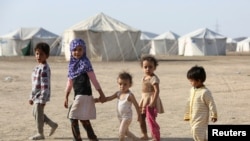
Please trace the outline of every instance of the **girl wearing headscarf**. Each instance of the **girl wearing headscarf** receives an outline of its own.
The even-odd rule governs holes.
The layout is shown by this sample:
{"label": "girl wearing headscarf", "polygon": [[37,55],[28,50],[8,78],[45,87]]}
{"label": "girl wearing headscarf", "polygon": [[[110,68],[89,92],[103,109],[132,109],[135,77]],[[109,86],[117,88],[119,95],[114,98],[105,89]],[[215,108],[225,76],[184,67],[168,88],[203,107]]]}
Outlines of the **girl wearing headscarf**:
{"label": "girl wearing headscarf", "polygon": [[[105,102],[105,96],[96,78],[94,71],[90,62],[86,55],[86,47],[85,42],[81,39],[73,39],[70,44],[70,54],[71,52],[70,59],[68,69],[68,78],[66,90],[66,95],[64,105],[65,109],[69,107],[68,119],[69,118],[71,122],[71,126],[74,139],[74,141],[82,141],[80,134],[79,126],[78,121],[80,121],[87,133],[89,140],[94,141],[98,141],[97,137],[95,134],[90,122],[91,119],[96,119],[96,110],[93,95],[92,97],[91,81],[95,88],[98,92],[100,96],[99,99],[101,102]],[[74,93],[74,100],[70,107],[68,105],[68,97],[70,93],[73,87]]]}

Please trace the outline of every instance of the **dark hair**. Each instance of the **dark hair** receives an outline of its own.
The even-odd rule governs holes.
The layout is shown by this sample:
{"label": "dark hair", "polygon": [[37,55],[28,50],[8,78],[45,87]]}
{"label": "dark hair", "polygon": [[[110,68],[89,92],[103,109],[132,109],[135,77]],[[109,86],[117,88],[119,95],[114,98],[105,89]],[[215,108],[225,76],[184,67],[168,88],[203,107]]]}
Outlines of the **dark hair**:
{"label": "dark hair", "polygon": [[119,73],[118,78],[122,79],[123,80],[130,80],[128,81],[132,84],[133,83],[132,80],[132,75],[129,73],[125,71],[123,71]]}
{"label": "dark hair", "polygon": [[158,65],[158,61],[154,56],[150,55],[145,55],[141,57],[141,67],[143,65],[143,61],[145,61],[145,60],[150,62],[154,62],[153,63],[155,66],[156,68]]}
{"label": "dark hair", "polygon": [[187,75],[187,77],[188,79],[199,80],[202,82],[205,82],[206,78],[206,74],[205,70],[202,66],[198,66],[196,65],[194,66],[188,70]]}
{"label": "dark hair", "polygon": [[41,42],[39,43],[35,46],[34,51],[36,51],[38,49],[42,50],[48,57],[50,53],[50,48],[48,44],[43,42]]}

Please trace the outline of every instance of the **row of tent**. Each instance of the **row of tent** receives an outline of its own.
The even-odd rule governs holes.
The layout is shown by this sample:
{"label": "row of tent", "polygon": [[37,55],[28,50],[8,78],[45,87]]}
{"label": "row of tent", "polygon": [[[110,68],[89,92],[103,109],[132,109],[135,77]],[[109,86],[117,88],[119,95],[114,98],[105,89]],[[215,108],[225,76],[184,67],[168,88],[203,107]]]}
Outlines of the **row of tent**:
{"label": "row of tent", "polygon": [[142,53],[146,54],[159,55],[172,55],[195,56],[203,56],[210,55],[214,56],[219,55],[226,55],[226,52],[250,52],[250,38],[242,37],[238,39],[227,38],[211,30],[206,28],[202,28],[180,37],[179,35],[173,32],[169,31],[154,37],[150,38],[149,35],[147,38],[147,33],[142,33],[141,40],[143,41],[144,45],[143,50],[142,48]]}
{"label": "row of tent", "polygon": [[[108,16],[103,13],[100,13],[74,25],[64,31],[62,36],[59,36],[43,28],[21,28],[4,36],[0,36],[0,56],[32,55],[34,54],[33,49],[36,44],[41,41],[46,42],[50,45],[51,49],[50,55],[58,56],[63,54],[68,62],[70,56],[69,47],[70,41],[75,38],[81,38],[85,40],[87,47],[87,55],[91,60],[106,61],[121,61],[138,60],[141,54],[164,55],[202,56],[211,55],[226,55],[227,45],[230,43],[226,42],[230,39],[226,37],[206,28],[199,29],[195,31],[180,37],[179,35],[170,31],[159,35],[143,32],[137,29],[127,25],[115,19]],[[249,51],[250,38],[240,42],[230,42],[231,47],[230,50],[241,51]]]}
{"label": "row of tent", "polygon": [[55,56],[60,55],[61,53],[61,37],[45,29],[41,28],[20,28],[10,33],[3,36],[0,36],[0,56],[18,56],[23,55],[25,56],[34,55],[34,53],[33,49],[36,44],[40,42],[45,42],[49,44],[51,49],[50,50],[50,55]]}

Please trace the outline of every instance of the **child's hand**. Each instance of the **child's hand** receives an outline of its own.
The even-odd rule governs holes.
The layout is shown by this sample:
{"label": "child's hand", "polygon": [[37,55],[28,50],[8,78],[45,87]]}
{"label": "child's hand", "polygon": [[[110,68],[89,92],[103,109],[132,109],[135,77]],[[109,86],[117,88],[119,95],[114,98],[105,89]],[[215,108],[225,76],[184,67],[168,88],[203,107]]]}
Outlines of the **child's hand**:
{"label": "child's hand", "polygon": [[153,108],[155,107],[155,103],[151,102],[150,102],[148,106],[148,107]]}
{"label": "child's hand", "polygon": [[64,107],[67,108],[68,108],[68,99],[66,98],[64,102]]}
{"label": "child's hand", "polygon": [[32,105],[33,105],[33,101],[31,100],[29,100],[29,104]]}
{"label": "child's hand", "polygon": [[106,102],[106,97],[104,96],[100,96],[99,99],[100,102],[102,103]]}
{"label": "child's hand", "polygon": [[100,102],[100,99],[98,98],[94,98],[94,102],[96,103]]}
{"label": "child's hand", "polygon": [[212,123],[213,122],[216,122],[217,120],[217,118],[211,118]]}
{"label": "child's hand", "polygon": [[139,113],[137,120],[140,124],[142,120],[141,118],[141,115]]}

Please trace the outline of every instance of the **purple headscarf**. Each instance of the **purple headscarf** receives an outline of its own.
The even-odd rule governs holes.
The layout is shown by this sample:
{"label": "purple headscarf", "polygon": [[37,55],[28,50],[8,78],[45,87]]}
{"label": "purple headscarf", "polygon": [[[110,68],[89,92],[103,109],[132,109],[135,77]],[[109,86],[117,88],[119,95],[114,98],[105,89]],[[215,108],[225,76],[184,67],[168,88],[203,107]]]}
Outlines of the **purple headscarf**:
{"label": "purple headscarf", "polygon": [[[87,57],[86,54],[86,47],[85,42],[81,39],[75,39],[71,41],[70,46],[70,54],[69,69],[68,76],[71,80],[72,79],[82,74],[83,73],[89,72],[94,70],[93,69],[91,63]],[[80,46],[83,48],[84,52],[83,56],[81,58],[77,59],[72,56],[72,51],[76,49],[76,47],[77,47]]]}

